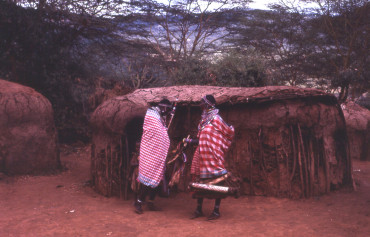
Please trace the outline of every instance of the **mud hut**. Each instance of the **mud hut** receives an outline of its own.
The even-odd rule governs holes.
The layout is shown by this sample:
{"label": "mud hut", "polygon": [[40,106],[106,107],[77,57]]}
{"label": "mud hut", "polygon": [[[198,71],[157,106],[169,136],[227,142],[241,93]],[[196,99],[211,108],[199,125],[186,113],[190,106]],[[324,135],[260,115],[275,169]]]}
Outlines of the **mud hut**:
{"label": "mud hut", "polygon": [[341,105],[344,115],[346,121],[348,138],[350,146],[350,154],[352,159],[361,160],[366,160],[370,161],[370,110],[355,103],[351,101]]}
{"label": "mud hut", "polygon": [[51,173],[60,168],[60,163],[57,145],[57,135],[54,120],[52,107],[49,101],[43,96],[31,88],[3,80],[0,80],[0,171],[8,175],[29,174],[42,174]]}
{"label": "mud hut", "polygon": [[[316,196],[348,184],[352,185],[351,167],[345,123],[342,111],[335,97],[320,90],[287,87],[234,88],[203,86],[179,86],[136,90],[130,94],[110,99],[99,106],[92,115],[91,123],[93,134],[91,152],[91,172],[93,184],[96,191],[108,196],[117,195],[127,198],[129,187],[128,181],[129,159],[137,141],[140,141],[144,116],[149,103],[156,102],[165,97],[172,101],[177,100],[177,110],[169,130],[172,146],[188,135],[195,138],[201,113],[200,106],[200,98],[206,94],[213,94],[216,99],[218,107],[223,118],[235,127],[235,138],[226,158],[228,169],[241,181],[242,194],[255,195],[264,195],[297,198]],[[191,160],[193,150],[189,149],[188,156]]]}

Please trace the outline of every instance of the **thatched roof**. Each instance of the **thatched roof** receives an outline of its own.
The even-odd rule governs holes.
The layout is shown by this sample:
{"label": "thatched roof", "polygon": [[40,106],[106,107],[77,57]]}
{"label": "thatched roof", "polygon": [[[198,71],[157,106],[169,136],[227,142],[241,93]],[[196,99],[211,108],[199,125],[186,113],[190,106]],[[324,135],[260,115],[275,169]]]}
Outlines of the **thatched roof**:
{"label": "thatched roof", "polygon": [[140,89],[126,95],[113,98],[102,103],[95,111],[92,116],[91,125],[97,129],[106,129],[120,133],[124,131],[125,125],[132,119],[139,116],[144,116],[149,103],[158,102],[164,97],[172,101],[177,100],[179,106],[184,105],[196,105],[200,103],[200,98],[207,94],[211,94],[216,98],[217,105],[230,104],[230,105],[248,103],[257,103],[269,101],[314,97],[327,97],[335,100],[335,97],[320,90],[314,89],[283,86],[275,86],[248,88],[242,87],[228,87],[198,86],[195,85],[191,86],[180,86]]}

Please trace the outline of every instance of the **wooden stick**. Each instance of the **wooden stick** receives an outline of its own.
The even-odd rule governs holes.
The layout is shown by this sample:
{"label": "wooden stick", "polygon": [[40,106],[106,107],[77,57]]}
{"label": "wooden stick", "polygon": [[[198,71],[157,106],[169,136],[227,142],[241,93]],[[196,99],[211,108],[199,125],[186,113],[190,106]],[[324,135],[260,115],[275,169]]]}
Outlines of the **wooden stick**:
{"label": "wooden stick", "polygon": [[320,194],[320,186],[321,188],[320,184],[321,182],[319,174],[320,170],[320,155],[321,157],[320,152],[319,142],[316,138],[315,140],[315,147],[317,160],[316,164],[317,163],[316,169],[315,169],[317,174],[316,178],[317,178],[318,185],[318,189],[317,190],[318,194]]}
{"label": "wooden stick", "polygon": [[264,167],[265,166],[264,159],[264,155],[262,141],[262,127],[261,127],[259,133],[258,137],[259,135],[260,152],[260,165],[262,169],[262,171],[264,175],[267,185],[267,193],[270,193],[271,188],[270,187],[270,183],[269,185],[267,174]]}
{"label": "wooden stick", "polygon": [[122,199],[122,165],[123,151],[122,149],[123,145],[123,141],[121,140],[123,140],[122,136],[124,135],[121,135],[120,140],[119,148],[119,152],[117,153],[117,157],[119,160],[119,168],[118,166],[119,172],[118,170],[119,174],[119,185],[120,199]]}
{"label": "wooden stick", "polygon": [[278,189],[277,194],[279,197],[280,187],[280,168],[278,156],[278,150],[275,142],[274,140],[275,155],[277,167],[278,178],[277,182],[278,180]]}
{"label": "wooden stick", "polygon": [[304,166],[303,168],[305,173],[305,192],[307,198],[309,196],[309,192],[308,175],[307,161],[306,157],[304,144],[300,127],[299,122],[298,124],[298,132],[300,140],[301,152],[302,158],[302,162]]}
{"label": "wooden stick", "polygon": [[301,154],[301,147],[299,143],[299,139],[298,142],[297,146],[298,154],[298,161],[300,173],[301,189],[302,192],[305,197],[305,190],[304,186],[303,173],[302,165]]}
{"label": "wooden stick", "polygon": [[108,187],[106,187],[107,195],[109,195],[109,166],[108,157],[108,153],[107,149],[104,150],[105,154],[105,161],[106,159],[105,170],[106,180],[108,184]]}
{"label": "wooden stick", "polygon": [[326,192],[327,194],[330,190],[330,176],[329,163],[327,157],[325,153],[325,149],[324,144],[322,144],[323,150],[323,154],[325,169],[326,186]]}
{"label": "wooden stick", "polygon": [[124,194],[124,199],[127,200],[128,198],[128,180],[129,176],[128,172],[129,156],[129,150],[128,137],[126,133],[125,140],[125,146],[126,154],[124,175],[125,179]]}
{"label": "wooden stick", "polygon": [[248,149],[250,156],[250,194],[253,195],[254,195],[253,179],[253,153],[251,148],[250,141],[248,141]]}
{"label": "wooden stick", "polygon": [[91,171],[90,169],[91,181],[92,185],[96,184],[95,183],[96,171],[95,161],[96,163],[96,159],[95,155],[96,157],[95,148],[95,144],[91,144],[91,160],[90,167]]}
{"label": "wooden stick", "polygon": [[109,196],[113,195],[112,194],[112,181],[113,183],[112,167],[113,167],[111,148],[109,144],[107,148],[108,154],[106,155],[110,156],[108,158],[108,162],[110,162],[109,164],[110,168],[109,177]]}
{"label": "wooden stick", "polygon": [[313,189],[315,189],[314,185],[315,181],[314,182],[315,166],[315,159],[314,155],[313,150],[312,140],[310,138],[309,143],[309,152],[311,160],[310,169],[310,177],[311,191],[311,195],[314,195],[315,190]]}
{"label": "wooden stick", "polygon": [[293,163],[292,172],[290,176],[290,180],[291,184],[294,176],[294,175],[296,167],[297,156],[295,146],[294,137],[294,133],[292,127],[293,126],[290,126],[291,136],[291,140],[293,152]]}

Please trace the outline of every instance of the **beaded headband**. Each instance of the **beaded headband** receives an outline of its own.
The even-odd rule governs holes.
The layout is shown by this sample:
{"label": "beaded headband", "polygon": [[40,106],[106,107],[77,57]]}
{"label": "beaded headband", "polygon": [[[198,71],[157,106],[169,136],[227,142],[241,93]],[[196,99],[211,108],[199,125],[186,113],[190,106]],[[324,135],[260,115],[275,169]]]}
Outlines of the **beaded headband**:
{"label": "beaded headband", "polygon": [[165,107],[172,108],[172,105],[161,103],[159,103],[158,106],[160,106]]}
{"label": "beaded headband", "polygon": [[202,98],[206,104],[207,104],[212,107],[213,107],[216,105],[214,104],[207,99],[205,95],[203,98],[202,96]]}

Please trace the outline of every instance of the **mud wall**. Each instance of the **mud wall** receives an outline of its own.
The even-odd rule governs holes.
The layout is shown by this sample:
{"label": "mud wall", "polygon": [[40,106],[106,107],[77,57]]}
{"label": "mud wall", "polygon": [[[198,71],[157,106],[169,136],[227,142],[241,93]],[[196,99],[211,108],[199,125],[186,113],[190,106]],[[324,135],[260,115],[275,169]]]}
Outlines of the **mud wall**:
{"label": "mud wall", "polygon": [[295,198],[316,196],[333,190],[351,182],[351,165],[348,150],[348,145],[343,116],[339,107],[330,102],[326,103],[312,99],[303,100],[285,100],[260,104],[241,105],[224,109],[225,119],[236,127],[235,142],[228,156],[228,164],[231,171],[243,180],[243,192],[252,195],[269,195]]}
{"label": "mud wall", "polygon": [[57,144],[57,135],[54,123],[53,111],[50,103],[45,97],[28,87],[2,80],[0,80],[0,172],[10,175],[27,174],[45,174],[52,173],[60,168],[59,154]]}
{"label": "mud wall", "polygon": [[367,109],[351,101],[341,105],[343,110],[346,122],[349,141],[351,158],[359,160],[370,160],[370,111]]}
{"label": "mud wall", "polygon": [[[329,192],[344,185],[351,185],[351,164],[348,152],[348,144],[343,115],[339,106],[332,100],[325,101],[318,98],[298,99],[274,101],[259,103],[249,103],[233,105],[226,104],[218,106],[221,114],[224,119],[235,127],[236,134],[231,148],[226,157],[228,170],[240,180],[243,194],[252,195],[261,195],[297,198],[316,196]],[[93,140],[92,155],[94,161],[93,174],[97,191],[107,196],[114,195],[126,196],[130,189],[127,179],[129,175],[129,160],[134,149],[132,144],[140,140],[141,128],[140,122],[134,126],[130,125],[132,132],[121,135],[111,133],[96,135]],[[188,136],[196,137],[198,124],[201,112],[199,107],[184,104],[178,106],[175,117],[169,131],[171,142],[169,157],[179,141]],[[186,184],[189,179],[189,172],[191,160],[195,147],[189,147],[186,152],[190,160],[187,169],[186,176],[182,182],[180,190],[186,190]]]}

